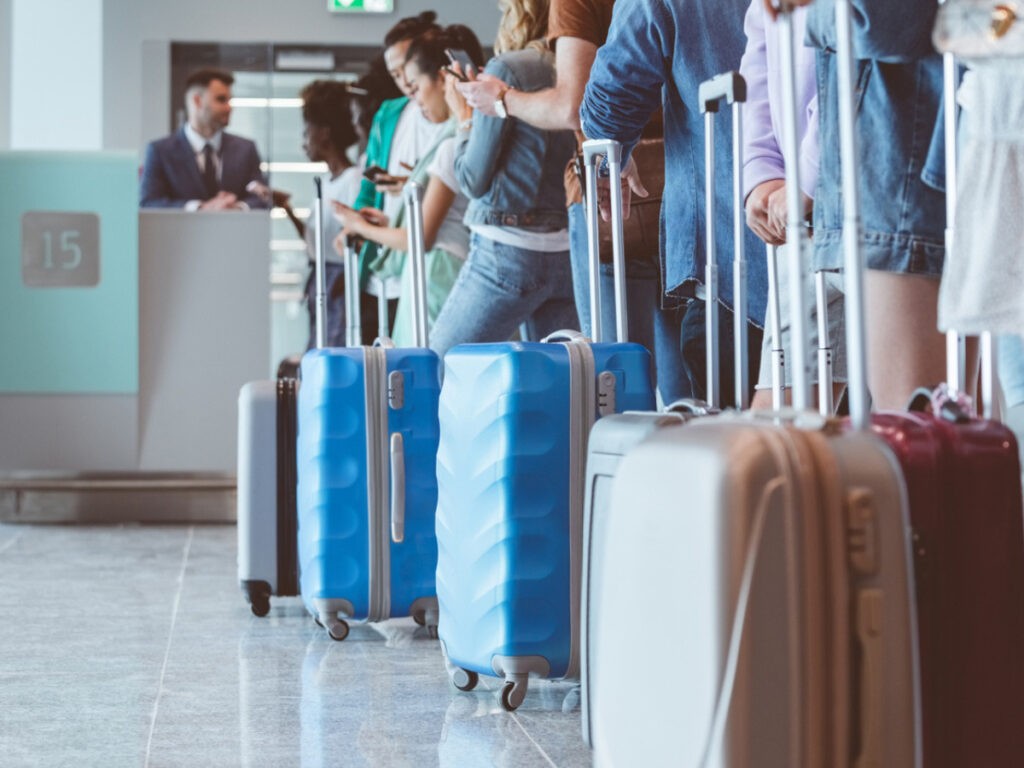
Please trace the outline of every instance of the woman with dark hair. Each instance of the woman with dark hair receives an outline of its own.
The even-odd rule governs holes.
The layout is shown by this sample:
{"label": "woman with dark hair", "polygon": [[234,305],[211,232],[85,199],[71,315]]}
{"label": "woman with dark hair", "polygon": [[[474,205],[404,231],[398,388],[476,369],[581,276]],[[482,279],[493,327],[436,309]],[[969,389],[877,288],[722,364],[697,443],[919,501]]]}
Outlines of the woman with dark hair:
{"label": "woman with dark hair", "polygon": [[[409,179],[426,186],[423,204],[424,237],[427,251],[427,297],[428,323],[432,324],[439,313],[467,255],[469,243],[468,232],[462,222],[469,201],[460,191],[454,170],[454,142],[455,128],[447,102],[444,67],[449,63],[444,51],[449,48],[463,49],[480,66],[483,59],[479,43],[472,31],[461,25],[454,25],[441,30],[432,30],[411,41],[401,75],[421,116],[441,129],[438,139],[420,157],[409,173]],[[344,232],[355,234],[380,246],[379,253],[368,268],[379,276],[400,278],[401,292],[393,335],[396,345],[405,346],[412,342],[411,266],[404,257],[407,246],[404,207],[393,217],[378,209],[368,207],[356,212],[338,207],[335,211],[345,224]]]}
{"label": "woman with dark hair", "polygon": [[[385,37],[383,54],[386,70],[403,95],[383,102],[374,114],[367,141],[366,169],[378,168],[382,171],[370,180],[364,179],[354,206],[357,210],[367,208],[382,210],[392,221],[402,207],[400,196],[401,187],[410,170],[437,141],[444,126],[426,119],[410,97],[412,92],[404,76],[404,66],[411,41],[427,32],[440,31],[435,11],[426,11],[416,16],[403,18],[390,29]],[[361,272],[363,287],[375,293],[383,292],[390,297],[397,297],[398,285],[369,282],[366,266],[376,255],[376,246],[371,243],[362,251]],[[380,333],[386,336],[386,328]]]}
{"label": "woman with dark hair", "polygon": [[[329,346],[342,346],[345,342],[344,287],[344,261],[329,245],[341,228],[333,217],[330,201],[335,200],[350,204],[358,194],[361,180],[360,170],[349,157],[348,150],[359,141],[352,114],[352,101],[346,83],[330,80],[316,80],[302,88],[303,148],[310,162],[326,163],[328,170],[322,179],[323,199],[322,218],[324,233],[328,295],[327,314],[327,342]],[[306,285],[306,296],[310,319],[309,348],[315,344],[315,276],[312,269]],[[286,210],[307,245],[307,252],[311,260],[315,257],[312,220],[305,224],[295,218],[290,206]],[[370,318],[377,316],[371,306]]]}

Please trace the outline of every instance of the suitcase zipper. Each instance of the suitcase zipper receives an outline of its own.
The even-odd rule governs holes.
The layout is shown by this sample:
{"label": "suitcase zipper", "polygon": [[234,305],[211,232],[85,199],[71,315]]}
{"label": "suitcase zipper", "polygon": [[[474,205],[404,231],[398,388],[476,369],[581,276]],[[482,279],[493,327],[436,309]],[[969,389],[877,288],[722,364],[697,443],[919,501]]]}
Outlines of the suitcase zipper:
{"label": "suitcase zipper", "polygon": [[569,512],[570,550],[570,652],[565,677],[574,679],[580,675],[580,615],[582,572],[583,520],[584,515],[586,458],[590,430],[596,420],[597,400],[596,367],[592,348],[588,342],[575,341],[564,343],[568,353],[570,376],[569,432],[570,438]]}
{"label": "suitcase zipper", "polygon": [[387,471],[389,456],[388,452],[387,367],[386,349],[379,347],[364,347],[367,446],[367,496],[369,572],[369,594],[368,621],[379,621],[387,618],[390,612],[390,552],[388,527],[385,523],[388,517],[389,495]]}

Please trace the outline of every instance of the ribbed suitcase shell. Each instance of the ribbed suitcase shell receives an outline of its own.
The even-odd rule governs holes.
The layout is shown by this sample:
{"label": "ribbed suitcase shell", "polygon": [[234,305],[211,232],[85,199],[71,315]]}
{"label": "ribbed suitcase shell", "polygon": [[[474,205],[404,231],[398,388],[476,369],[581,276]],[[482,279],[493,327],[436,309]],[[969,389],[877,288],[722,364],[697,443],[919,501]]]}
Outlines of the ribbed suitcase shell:
{"label": "ribbed suitcase shell", "polygon": [[[761,768],[806,768],[881,765],[903,768],[915,767],[918,723],[916,638],[905,492],[895,459],[881,442],[865,434],[832,435],[832,430],[781,428],[762,418],[726,415],[658,429],[621,461],[612,489],[609,511],[591,547],[592,569],[602,574],[600,588],[592,592],[589,616],[588,692],[596,766],[695,765]],[[731,702],[717,743],[709,736],[723,679],[748,551],[761,520],[764,526],[750,580],[750,604],[741,641]]]}
{"label": "ribbed suitcase shell", "polygon": [[[568,354],[564,344],[512,343],[456,346],[446,357],[445,379],[440,402],[441,442],[438,457],[438,591],[441,637],[450,663],[477,673],[496,675],[495,658],[522,658],[546,663],[548,677],[560,678],[570,671],[570,657],[574,655],[571,627],[579,576],[571,573],[570,489],[574,482],[582,495],[583,477],[570,477],[570,432],[570,375]],[[616,410],[651,410],[654,406],[649,353],[637,344],[592,344],[596,374],[609,370],[616,376]]]}
{"label": "ribbed suitcase shell", "polygon": [[1006,425],[975,419],[958,424],[941,417],[920,413],[885,413],[872,416],[873,427],[898,456],[907,484],[914,537],[923,706],[924,764],[929,768],[975,765],[1013,765],[1024,759],[1024,521],[1022,517],[1021,478],[1016,438]]}
{"label": "ribbed suitcase shell", "polygon": [[[315,617],[317,600],[348,600],[353,606],[352,618],[378,620],[388,616],[371,616],[370,517],[368,483],[375,472],[368,462],[364,348],[310,350],[302,360],[299,406],[298,468],[299,542],[302,598]],[[387,436],[399,432],[404,436],[406,477],[405,541],[399,545],[391,541],[389,520],[377,520],[390,561],[390,616],[404,616],[413,611],[416,600],[435,596],[436,541],[433,516],[437,499],[435,464],[438,441],[439,360],[433,352],[423,349],[386,349],[388,375],[399,371],[404,381],[404,405],[401,409],[388,408]],[[388,479],[388,469],[384,466],[382,478]]]}

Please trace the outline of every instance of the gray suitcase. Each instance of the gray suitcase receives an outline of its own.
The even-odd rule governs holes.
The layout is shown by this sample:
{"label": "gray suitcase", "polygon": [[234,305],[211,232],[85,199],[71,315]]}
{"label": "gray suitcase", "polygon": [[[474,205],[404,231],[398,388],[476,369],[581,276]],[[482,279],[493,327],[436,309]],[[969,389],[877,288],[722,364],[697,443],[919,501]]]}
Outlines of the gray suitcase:
{"label": "gray suitcase", "polygon": [[[794,411],[763,414],[724,414],[655,430],[619,462],[606,513],[592,529],[589,553],[591,574],[584,681],[595,766],[660,765],[803,768],[821,766],[920,765],[920,707],[907,500],[902,478],[892,452],[863,428],[867,422],[863,345],[854,331],[851,340],[851,405],[859,431],[840,433],[835,423],[808,411],[806,328],[803,321],[802,265],[797,262],[793,309]],[[856,267],[846,289],[849,310],[862,312]],[[800,221],[790,221],[790,239],[799,243]],[[788,187],[799,190],[793,173]]]}

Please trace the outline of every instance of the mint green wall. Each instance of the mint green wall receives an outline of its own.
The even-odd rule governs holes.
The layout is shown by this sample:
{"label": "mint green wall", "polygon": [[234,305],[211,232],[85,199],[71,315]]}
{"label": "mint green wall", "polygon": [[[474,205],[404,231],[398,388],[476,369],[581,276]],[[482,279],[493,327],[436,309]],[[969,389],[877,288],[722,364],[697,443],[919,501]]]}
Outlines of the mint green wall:
{"label": "mint green wall", "polygon": [[[137,199],[138,157],[132,152],[0,152],[0,319],[0,393],[95,393],[132,394],[138,392],[138,232]],[[22,214],[27,211],[95,213],[99,218],[99,282],[91,287],[28,287],[22,283]]]}

